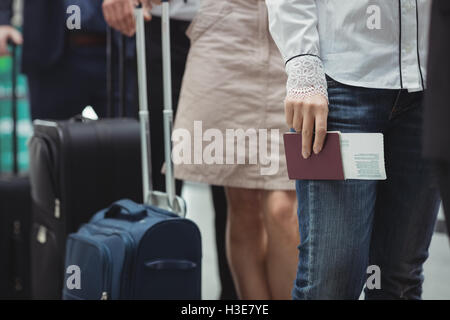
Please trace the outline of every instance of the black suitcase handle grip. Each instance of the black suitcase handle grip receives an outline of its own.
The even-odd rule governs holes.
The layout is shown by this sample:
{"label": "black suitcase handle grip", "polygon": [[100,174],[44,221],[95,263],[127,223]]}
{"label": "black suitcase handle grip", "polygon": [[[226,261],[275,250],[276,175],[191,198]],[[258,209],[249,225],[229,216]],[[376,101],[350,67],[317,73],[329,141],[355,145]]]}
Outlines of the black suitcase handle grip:
{"label": "black suitcase handle grip", "polygon": [[117,201],[110,206],[105,214],[105,218],[126,220],[133,221],[137,221],[141,220],[147,216],[147,210],[143,205],[139,205],[132,201],[127,199]]}

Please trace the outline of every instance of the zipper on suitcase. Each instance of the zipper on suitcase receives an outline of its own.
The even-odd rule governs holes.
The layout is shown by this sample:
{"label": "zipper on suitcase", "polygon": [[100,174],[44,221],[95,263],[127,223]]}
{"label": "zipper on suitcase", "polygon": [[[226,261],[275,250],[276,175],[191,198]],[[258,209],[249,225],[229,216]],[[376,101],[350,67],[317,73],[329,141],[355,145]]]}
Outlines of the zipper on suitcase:
{"label": "zipper on suitcase", "polygon": [[70,237],[75,240],[79,240],[80,241],[85,242],[99,249],[102,255],[104,263],[102,267],[104,275],[103,279],[102,288],[102,292],[101,297],[98,298],[101,300],[107,300],[111,294],[111,268],[112,260],[110,252],[108,247],[104,244],[100,242],[91,239],[85,236],[78,234],[72,234]]}
{"label": "zipper on suitcase", "polygon": [[[46,158],[46,164],[48,165],[49,171],[51,174],[50,179],[52,186],[55,198],[58,199],[60,198],[58,191],[60,190],[58,180],[57,173],[57,169],[59,166],[58,159],[55,158],[55,152],[56,152],[52,146],[51,138],[45,134],[41,132],[37,132],[35,131],[33,136],[29,139],[34,139],[42,141],[44,146],[47,153]],[[39,122],[41,120],[35,120],[35,124]]]}
{"label": "zipper on suitcase", "polygon": [[[123,269],[127,271],[122,273],[124,274],[130,275],[131,278],[133,274],[134,259],[135,257],[134,252],[135,244],[134,240],[131,236],[128,231],[118,228],[103,225],[93,224],[87,224],[83,227],[85,227],[92,232],[96,234],[100,234],[108,236],[113,235],[118,235],[123,241],[125,245],[125,259],[126,265]],[[132,279],[128,279],[127,277],[122,277],[121,282],[121,288],[125,288],[123,289],[124,294],[120,295],[120,299],[132,299],[131,284],[133,283]],[[106,230],[112,231],[108,233]],[[108,297],[106,292],[106,297]]]}
{"label": "zipper on suitcase", "polygon": [[56,219],[60,219],[60,200],[57,198],[55,198],[54,211],[54,216]]}
{"label": "zipper on suitcase", "polygon": [[125,288],[126,296],[125,298],[132,299],[132,286],[133,280],[132,278],[134,274],[133,270],[134,264],[135,254],[134,250],[135,246],[134,240],[128,232],[125,231],[121,233],[123,236],[122,238],[124,241],[126,249],[126,260],[127,266],[126,268],[128,272],[126,274],[130,276],[121,278],[121,285]]}

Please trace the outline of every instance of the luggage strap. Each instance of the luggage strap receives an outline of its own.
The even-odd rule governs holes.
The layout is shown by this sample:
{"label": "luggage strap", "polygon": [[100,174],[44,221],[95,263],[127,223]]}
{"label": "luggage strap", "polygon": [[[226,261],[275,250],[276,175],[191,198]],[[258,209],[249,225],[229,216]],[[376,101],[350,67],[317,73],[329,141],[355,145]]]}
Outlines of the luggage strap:
{"label": "luggage strap", "polygon": [[132,201],[127,199],[123,199],[116,202],[111,205],[107,210],[105,214],[105,218],[110,218],[126,220],[133,221],[137,221],[141,220],[147,216],[147,209],[142,205],[137,204]]}

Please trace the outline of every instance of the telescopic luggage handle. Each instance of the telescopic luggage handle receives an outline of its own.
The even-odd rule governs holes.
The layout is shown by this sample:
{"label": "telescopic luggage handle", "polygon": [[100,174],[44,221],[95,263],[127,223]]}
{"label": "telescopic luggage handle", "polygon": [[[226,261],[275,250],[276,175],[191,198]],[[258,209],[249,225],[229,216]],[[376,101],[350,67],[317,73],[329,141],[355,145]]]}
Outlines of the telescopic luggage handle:
{"label": "telescopic luggage handle", "polygon": [[139,103],[139,112],[141,131],[142,167],[143,177],[143,195],[145,203],[173,212],[183,217],[186,215],[186,206],[184,200],[180,197],[176,196],[175,189],[175,182],[172,158],[171,153],[172,147],[171,136],[173,124],[172,90],[171,85],[170,24],[169,8],[169,4],[168,0],[162,0],[162,40],[163,62],[164,105],[164,147],[166,170],[166,192],[154,191],[153,188],[151,170],[151,152],[147,87],[145,38],[144,13],[142,8],[135,9],[136,23],[136,42],[138,69]]}

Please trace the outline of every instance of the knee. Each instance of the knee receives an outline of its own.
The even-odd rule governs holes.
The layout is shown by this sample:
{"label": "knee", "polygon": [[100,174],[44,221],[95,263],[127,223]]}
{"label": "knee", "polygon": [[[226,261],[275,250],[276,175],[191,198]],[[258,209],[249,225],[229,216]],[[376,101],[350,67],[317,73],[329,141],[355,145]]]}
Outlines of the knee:
{"label": "knee", "polygon": [[228,211],[228,220],[234,234],[237,232],[243,233],[240,235],[245,237],[246,234],[252,234],[260,231],[262,223],[260,200],[260,194],[255,190],[250,190],[234,188],[227,190]]}
{"label": "knee", "polygon": [[260,192],[257,190],[238,188],[227,188],[226,193],[228,206],[230,213],[234,216],[243,215],[248,216],[247,212],[260,212]]}
{"label": "knee", "polygon": [[343,247],[342,250],[325,250],[321,249],[321,254],[315,256],[313,261],[310,260],[310,252],[305,252],[304,246],[308,244],[303,243],[300,247],[300,259],[297,277],[292,294],[293,299],[300,300],[318,299],[323,300],[354,300],[358,299],[362,291],[366,277],[365,270],[365,265],[363,259],[359,259],[360,253]]}
{"label": "knee", "polygon": [[297,225],[297,215],[295,211],[296,206],[295,203],[295,199],[285,198],[274,198],[267,202],[266,209],[266,217],[270,225],[275,226],[286,226]]}

